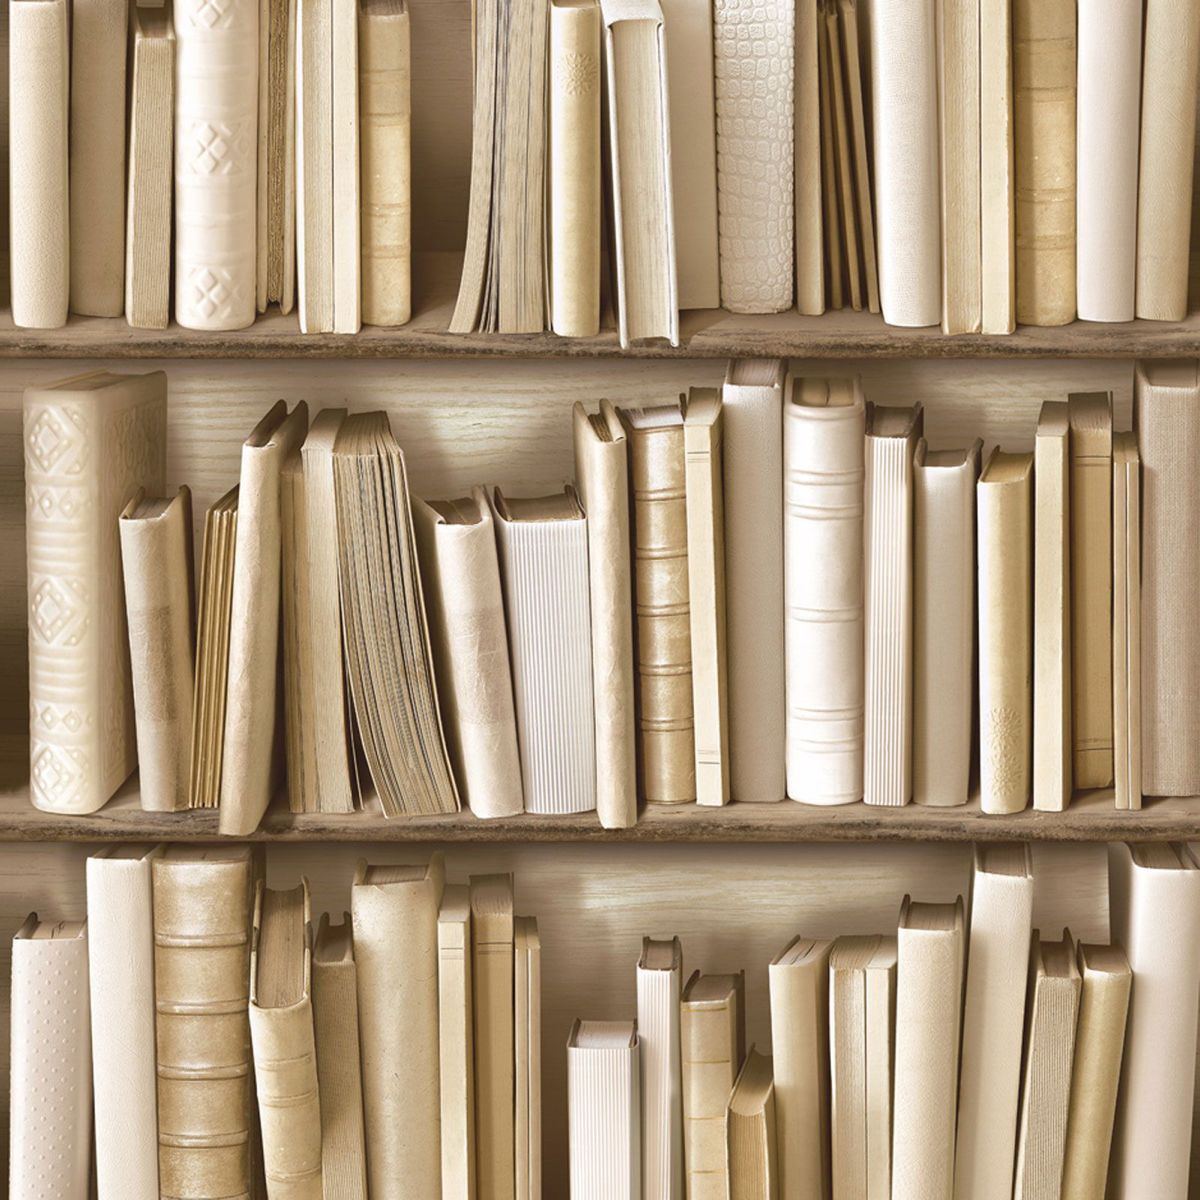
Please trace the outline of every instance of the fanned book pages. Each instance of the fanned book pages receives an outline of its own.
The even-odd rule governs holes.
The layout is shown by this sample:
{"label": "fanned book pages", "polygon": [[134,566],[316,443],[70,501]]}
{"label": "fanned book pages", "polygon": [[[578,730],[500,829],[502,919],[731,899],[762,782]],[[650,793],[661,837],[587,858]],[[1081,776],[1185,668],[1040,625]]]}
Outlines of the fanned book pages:
{"label": "fanned book pages", "polygon": [[1126,432],[1113,435],[1113,620],[1112,628],[1114,785],[1117,809],[1138,810],[1142,805],[1141,690],[1141,634],[1140,473],[1136,434]]}
{"label": "fanned book pages", "polygon": [[295,212],[297,292],[296,300],[300,330],[304,333],[330,333],[334,327],[334,241],[333,64],[332,46],[333,0],[296,0],[295,68]]}
{"label": "fanned book pages", "polygon": [[479,817],[509,817],[524,810],[516,714],[494,518],[484,489],[476,487],[469,497],[444,501],[414,501],[413,512],[441,699],[451,757],[467,805]]}
{"label": "fanned book pages", "polygon": [[157,495],[164,491],[166,448],[166,377],[162,372],[122,376],[99,371],[24,392],[24,447],[29,648],[30,788],[33,806],[52,812],[87,813],[100,809],[132,771],[136,762],[133,699],[120,555],[119,514],[140,488]]}
{"label": "fanned book pages", "polygon": [[718,0],[714,9],[714,39],[721,303],[729,311],[751,313],[779,312],[793,305],[794,245],[794,191],[793,187],[795,42],[797,31],[795,0]]}
{"label": "fanned book pages", "polygon": [[437,925],[438,945],[440,1120],[442,1196],[445,1200],[473,1200],[476,1194],[474,1024],[471,918],[469,891],[465,885],[447,885],[444,890]]}
{"label": "fanned book pages", "polygon": [[174,811],[188,808],[193,696],[194,692],[193,530],[190,492],[185,486],[171,498],[146,498],[140,493],[122,510],[119,525],[137,739],[141,807],[149,811]]}
{"label": "fanned book pages", "polygon": [[729,1200],[775,1200],[780,1194],[776,1098],[772,1074],[772,1059],[751,1047],[730,1096],[726,1127]]}
{"label": "fanned book pages", "polygon": [[296,104],[295,41],[297,0],[260,0],[258,36],[257,210],[256,239],[256,286],[257,312],[264,312],[269,304],[277,303],[283,313],[291,312],[295,294],[295,108]]}
{"label": "fanned book pages", "polygon": [[979,0],[980,118],[979,136],[981,205],[980,233],[981,251],[981,332],[988,334],[1011,334],[1015,328],[1015,202],[1015,148],[1012,0]]}
{"label": "fanned book pages", "polygon": [[345,632],[347,673],[356,723],[371,776],[386,816],[458,812],[459,800],[448,759],[439,712],[428,628],[417,560],[403,451],[392,435],[386,412],[347,416],[337,435],[332,456],[339,553],[339,576]]}
{"label": "fanned book pages", "polygon": [[642,1200],[639,1045],[635,1021],[617,1022],[575,1020],[567,1040],[567,1080],[571,1198],[575,1200]]}
{"label": "fanned book pages", "polygon": [[90,1016],[88,978],[88,946],[86,921],[42,921],[32,912],[12,939],[9,1170],[10,1200],[88,1200],[90,1193],[92,1083],[90,1061]]}
{"label": "fanned book pages", "polygon": [[[825,310],[825,290],[824,233],[822,219],[821,122],[819,90],[818,44],[815,32],[817,25],[817,0],[795,0],[796,28],[800,35],[794,37],[794,144],[793,148],[795,271],[797,308],[803,315],[821,315]],[[804,31],[812,31],[813,36],[805,36]]]}
{"label": "fanned book pages", "polygon": [[682,984],[682,951],[678,937],[670,941],[645,938],[637,965],[637,1024],[640,1047],[642,1082],[642,1169],[645,1194],[672,1200],[681,1200],[684,1194],[683,1129],[680,1029],[680,996]]}
{"label": "fanned book pages", "polygon": [[178,0],[173,9],[176,44],[175,170],[175,319],[183,328],[214,331],[242,329],[253,322],[256,310],[256,241],[259,0]]}
{"label": "fanned book pages", "polygon": [[970,781],[973,738],[975,639],[975,495],[982,445],[978,439],[965,450],[930,450],[923,438],[918,444],[914,462],[913,639],[913,801],[928,806],[955,806],[967,803]]}
{"label": "fanned book pages", "polygon": [[536,918],[516,916],[514,920],[514,998],[515,1108],[514,1131],[515,1200],[542,1200],[541,1051],[541,947]]}
{"label": "fanned book pages", "polygon": [[504,591],[525,808],[529,813],[560,814],[590,811],[596,808],[596,784],[587,528],[587,520],[573,488],[567,487],[561,494],[522,500],[495,493],[496,530]]}
{"label": "fanned book pages", "polygon": [[864,689],[862,573],[865,403],[857,379],[791,379],[784,413],[785,637],[787,674],[787,795],[794,800],[815,804],[845,804],[862,799]]}

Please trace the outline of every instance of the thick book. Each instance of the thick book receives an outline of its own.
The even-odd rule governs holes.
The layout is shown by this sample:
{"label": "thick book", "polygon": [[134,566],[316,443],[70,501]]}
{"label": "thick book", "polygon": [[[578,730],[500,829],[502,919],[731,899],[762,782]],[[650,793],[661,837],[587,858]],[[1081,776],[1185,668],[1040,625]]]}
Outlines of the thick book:
{"label": "thick book", "polygon": [[193,533],[190,491],[184,486],[171,498],[146,498],[139,492],[122,511],[119,525],[137,741],[141,806],[146,811],[175,811],[188,808],[194,678]]}
{"label": "thick book", "polygon": [[570,1196],[575,1200],[642,1200],[639,1043],[635,1021],[614,1022],[575,1020],[567,1041],[567,1087]]}
{"label": "thick book", "polygon": [[514,920],[514,1074],[515,1096],[514,1130],[515,1200],[542,1200],[541,1049],[541,947],[536,918],[516,916]]}
{"label": "thick book", "polygon": [[120,559],[119,515],[140,488],[161,496],[165,482],[166,438],[166,374],[119,375],[100,372],[82,375],[23,393],[30,714],[30,791],[34,807],[52,812],[87,813],[100,809],[132,771],[136,760],[132,682]]}
{"label": "thick book", "polygon": [[474,1022],[470,893],[465,885],[447,885],[444,890],[437,924],[441,1169],[443,1200],[472,1200],[476,1196]]}
{"label": "thick book", "polygon": [[444,501],[413,500],[413,519],[421,563],[441,704],[452,763],[466,802],[478,817],[512,816],[524,810],[516,715],[494,518],[485,491],[476,486],[469,497]]}
{"label": "thick book", "polygon": [[1142,803],[1141,692],[1141,558],[1140,467],[1136,435],[1128,432],[1113,434],[1113,601],[1112,628],[1114,790],[1117,809],[1140,810]]}
{"label": "thick book", "polygon": [[296,303],[300,331],[306,334],[334,331],[334,255],[333,74],[332,44],[333,0],[297,0],[295,44],[295,163]]}
{"label": "thick book", "polygon": [[772,1070],[772,1058],[750,1047],[730,1095],[726,1124],[729,1200],[776,1200],[780,1193],[780,1184],[777,1121],[777,1101]]}
{"label": "thick book", "polygon": [[514,499],[495,491],[496,530],[507,615],[518,741],[526,811],[547,814],[579,813],[596,809],[596,783],[587,527],[587,518],[572,487],[560,493],[531,499]]}
{"label": "thick book", "polygon": [[95,1103],[95,1163],[97,1200],[159,1200],[159,1189],[152,866],[159,849],[124,845],[105,848],[89,856],[86,864],[88,968],[92,1020],[91,1057]]}
{"label": "thick book", "polygon": [[364,860],[357,865],[352,892],[353,947],[357,974],[366,1152],[370,1196],[375,1200],[435,1200],[440,1195],[441,1167],[439,1094],[438,919],[446,879],[441,853],[434,853],[426,865],[369,866]]}
{"label": "thick book", "polygon": [[794,221],[796,306],[803,315],[821,315],[825,310],[826,278],[822,201],[821,122],[817,27],[817,0],[795,0],[796,28],[799,34],[793,38],[795,54],[793,83],[794,97],[793,127]]}
{"label": "thick book", "polygon": [[637,964],[637,1026],[640,1045],[642,1084],[641,1120],[643,1184],[646,1194],[670,1200],[681,1200],[684,1193],[683,1124],[680,1029],[680,998],[682,983],[682,951],[678,937],[670,941],[643,938],[642,951]]}
{"label": "thick book", "polygon": [[847,803],[862,799],[864,691],[863,632],[863,527],[865,403],[857,379],[791,379],[784,414],[784,599],[785,611],[787,794],[791,800],[824,805]]}
{"label": "thick book", "polygon": [[953,806],[966,804],[970,785],[973,737],[975,639],[976,488],[983,445],[978,439],[966,450],[930,450],[922,438],[914,457],[913,654],[912,796],[915,803],[932,806]]}
{"label": "thick book", "polygon": [[980,99],[979,148],[980,152],[981,333],[987,334],[1011,334],[1015,328],[1016,279],[1015,204],[1015,163],[1016,133],[1014,113],[1012,0],[979,0]]}

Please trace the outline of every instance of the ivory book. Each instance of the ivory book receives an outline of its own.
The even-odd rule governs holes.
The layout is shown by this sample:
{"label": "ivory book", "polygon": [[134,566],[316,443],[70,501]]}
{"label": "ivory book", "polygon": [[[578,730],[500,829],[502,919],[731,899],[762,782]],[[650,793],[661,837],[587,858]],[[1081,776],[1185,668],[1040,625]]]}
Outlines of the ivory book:
{"label": "ivory book", "polygon": [[747,1055],[730,1096],[726,1128],[730,1200],[776,1200],[780,1192],[776,1097],[772,1074],[772,1059],[751,1047]]}
{"label": "ivory book", "polygon": [[639,1044],[636,1023],[575,1020],[567,1040],[567,1081],[570,1173],[570,1194],[573,1200],[642,1200]]}
{"label": "ivory book", "polygon": [[514,920],[514,1010],[515,1094],[514,1146],[515,1168],[515,1200],[542,1200],[541,1053],[541,947],[536,918],[516,916]]}
{"label": "ivory book", "polygon": [[986,334],[1011,334],[1015,327],[1015,145],[1012,8],[1011,0],[981,0],[979,7],[980,86],[980,124],[979,131],[981,202],[980,236],[981,246],[981,331]]}
{"label": "ivory book", "polygon": [[874,313],[880,312],[874,200],[870,169],[871,146],[868,138],[866,105],[869,89],[866,74],[867,28],[866,7],[855,0],[837,0],[837,21],[844,60],[845,86],[845,101],[853,153],[853,169],[855,212],[860,238],[868,310]]}
{"label": "ivory book", "polygon": [[1141,693],[1141,630],[1140,473],[1136,434],[1126,432],[1113,435],[1113,621],[1112,625],[1114,782],[1117,809],[1129,810],[1142,808]]}
{"label": "ivory book", "polygon": [[[866,409],[858,379],[790,379],[784,414],[784,539],[786,688],[787,794],[792,800],[825,805],[853,802],[862,798],[864,679],[863,650],[863,444]],[[814,563],[827,564],[823,570],[813,570]]]}
{"label": "ivory book", "polygon": [[[821,315],[825,310],[826,291],[823,216],[822,211],[821,118],[817,28],[817,0],[795,0],[797,36],[793,37],[795,53],[793,80],[795,105],[793,114],[794,140],[793,151],[795,206],[795,271],[797,308],[803,315]],[[804,36],[804,31],[812,31],[814,36]]]}
{"label": "ivory book", "polygon": [[445,1200],[471,1200],[476,1195],[474,1021],[470,893],[465,885],[447,885],[444,890],[437,924],[441,1158],[442,1195]]}
{"label": "ivory book", "polygon": [[161,372],[127,376],[97,372],[25,391],[23,403],[30,702],[30,793],[34,806],[47,811],[80,814],[98,811],[132,772],[136,762],[133,698],[120,553],[119,515],[140,488],[160,496],[165,486],[166,434],[166,376]]}
{"label": "ivory book", "polygon": [[339,333],[357,334],[361,326],[360,161],[358,3],[354,0],[332,0],[332,76],[331,123],[333,178],[333,331]]}
{"label": "ivory book", "polygon": [[334,327],[334,195],[333,190],[334,170],[332,124],[333,94],[332,28],[334,0],[296,0],[295,68],[295,207],[297,290],[297,309],[301,333],[331,332]]}
{"label": "ivory book", "polygon": [[258,38],[257,221],[256,230],[256,311],[264,313],[268,304],[278,303],[282,313],[290,312],[294,303],[295,281],[295,93],[296,81],[294,52],[297,0],[260,0]]}
{"label": "ivory book", "polygon": [[591,811],[596,808],[596,773],[588,563],[587,519],[572,486],[557,495],[528,499],[511,498],[495,491],[496,530],[507,614],[518,742],[526,811],[549,814]]}
{"label": "ivory book", "polygon": [[669,941],[643,938],[642,952],[637,964],[637,1025],[640,1047],[642,1086],[641,1112],[642,1126],[642,1164],[644,1195],[680,1200],[684,1194],[683,1127],[680,1033],[680,995],[682,983],[682,952],[678,937]]}

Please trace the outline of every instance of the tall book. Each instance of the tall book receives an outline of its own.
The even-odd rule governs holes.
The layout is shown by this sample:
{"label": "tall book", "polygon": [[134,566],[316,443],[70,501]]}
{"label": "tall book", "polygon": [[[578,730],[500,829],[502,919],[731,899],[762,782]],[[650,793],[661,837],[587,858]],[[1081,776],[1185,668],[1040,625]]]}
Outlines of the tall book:
{"label": "tall book", "polygon": [[575,1200],[642,1200],[639,1045],[635,1022],[574,1021],[567,1042],[567,1074],[570,1196]]}
{"label": "tall book", "polygon": [[333,181],[333,330],[338,333],[357,333],[361,327],[360,166],[358,0],[332,0],[332,77],[331,122]]}
{"label": "tall book", "polygon": [[683,1117],[680,1036],[680,997],[682,982],[682,952],[678,937],[669,941],[644,938],[637,966],[637,1024],[640,1046],[642,1085],[641,1115],[642,1125],[642,1165],[644,1194],[679,1200],[684,1192],[683,1147]]}
{"label": "tall book", "polygon": [[[866,409],[857,379],[791,379],[784,414],[784,539],[786,684],[787,794],[791,799],[814,804],[849,803],[862,798],[863,715],[864,703],[862,554],[863,548],[863,443]],[[827,569],[813,571],[813,563],[828,564]]]}
{"label": "tall book", "polygon": [[520,760],[526,811],[549,814],[586,812],[596,808],[596,785],[587,529],[587,518],[570,486],[558,494],[530,499],[513,499],[495,491],[496,528],[507,615]]}
{"label": "tall book", "polygon": [[913,543],[913,465],[917,444],[923,433],[923,410],[920,404],[905,408],[867,407],[864,500],[865,713],[864,722],[864,800],[869,804],[903,805],[909,802],[911,790]]}
{"label": "tall book", "polygon": [[442,1194],[445,1200],[469,1200],[476,1195],[474,1023],[470,893],[465,885],[447,885],[444,890],[437,925],[441,1160]]}
{"label": "tall book", "polygon": [[1015,145],[1012,0],[979,0],[980,89],[980,177],[981,199],[980,235],[981,249],[981,332],[988,334],[1010,334],[1015,328],[1016,281],[1015,184]]}
{"label": "tall book", "polygon": [[334,191],[333,139],[332,134],[333,87],[332,35],[333,0],[297,0],[295,46],[295,174],[297,305],[299,325],[302,333],[332,332],[334,327]]}
{"label": "tall book", "polygon": [[166,431],[166,377],[162,372],[122,376],[98,371],[25,391],[23,400],[30,703],[30,791],[34,806],[47,811],[85,814],[100,809],[132,771],[136,761],[133,697],[120,557],[119,515],[140,488],[159,496],[165,487]]}
{"label": "tall book", "polygon": [[742,1066],[730,1096],[726,1125],[729,1200],[777,1200],[780,1190],[776,1095],[772,1073],[772,1059],[751,1047]]}
{"label": "tall book", "polygon": [[256,268],[256,308],[263,313],[269,303],[278,303],[283,314],[292,311],[295,288],[295,46],[297,0],[260,0],[259,13]]}
{"label": "tall book", "polygon": [[515,1101],[514,1128],[515,1200],[542,1200],[541,1041],[541,947],[536,918],[516,916],[514,920],[514,1003]]}
{"label": "tall book", "polygon": [[975,638],[976,491],[982,445],[978,438],[968,449],[933,451],[921,438],[914,457],[913,656],[912,794],[915,803],[933,806],[965,805],[969,792],[973,737]]}
{"label": "tall book", "polygon": [[795,0],[797,36],[793,38],[795,52],[794,67],[794,133],[793,164],[795,203],[795,271],[797,308],[803,315],[821,315],[825,310],[825,272],[822,206],[821,123],[817,27],[817,0]]}
{"label": "tall book", "polygon": [[1117,809],[1129,810],[1142,808],[1141,691],[1141,554],[1140,473],[1136,434],[1126,432],[1113,435],[1113,612],[1112,625],[1114,782]]}

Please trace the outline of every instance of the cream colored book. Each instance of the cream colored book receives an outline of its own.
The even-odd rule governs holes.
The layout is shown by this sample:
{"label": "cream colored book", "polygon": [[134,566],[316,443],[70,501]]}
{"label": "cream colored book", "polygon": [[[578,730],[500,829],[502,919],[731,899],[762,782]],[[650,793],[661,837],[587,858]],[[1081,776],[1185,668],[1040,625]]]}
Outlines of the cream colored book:
{"label": "cream colored book", "polygon": [[866,5],[853,0],[837,0],[837,20],[844,59],[845,98],[853,155],[854,196],[856,203],[855,218],[858,224],[868,310],[874,313],[880,312],[877,251],[875,232],[875,210],[870,168],[871,148],[867,132],[869,82],[867,78],[867,32]]}
{"label": "cream colored book", "polygon": [[333,190],[333,331],[345,334],[357,333],[361,326],[360,172],[358,10],[358,0],[332,0],[332,93],[331,98]]}
{"label": "cream colored book", "polygon": [[644,938],[637,966],[637,1017],[642,1079],[642,1164],[644,1195],[680,1200],[684,1193],[682,1089],[680,1039],[680,996],[682,984],[682,952],[678,937],[669,941]]}
{"label": "cream colored book", "polygon": [[729,1200],[777,1200],[780,1190],[776,1097],[772,1073],[772,1059],[751,1047],[730,1096],[726,1125]]}
{"label": "cream colored book", "polygon": [[441,1197],[445,1200],[472,1200],[476,1196],[474,1018],[470,897],[466,885],[446,885],[438,917],[438,964],[441,1168]]}
{"label": "cream colored book", "polygon": [[567,1040],[567,1087],[570,1196],[575,1200],[642,1200],[639,1043],[635,1021],[614,1022],[575,1020]]}
{"label": "cream colored book", "polygon": [[1113,435],[1113,621],[1112,625],[1114,782],[1117,809],[1129,810],[1142,808],[1141,690],[1141,526],[1139,461],[1136,434],[1126,432]]}
{"label": "cream colored book", "polygon": [[1028,806],[1031,788],[1033,720],[1033,536],[1032,517],[1034,464],[1032,454],[1012,454],[996,449],[989,458],[977,486],[979,585],[979,719],[981,807],[987,813],[1016,813]]}
{"label": "cream colored book", "polygon": [[295,175],[297,306],[300,329],[304,333],[332,332],[334,319],[333,230],[332,51],[333,0],[297,0],[295,58],[296,109],[295,114]]}
{"label": "cream colored book", "polygon": [[515,1169],[515,1200],[541,1200],[542,1190],[541,1039],[541,947],[536,918],[516,916],[514,920],[514,1017],[515,1095],[514,1147]]}
{"label": "cream colored book", "polygon": [[880,947],[866,968],[866,1124],[868,1200],[889,1200],[892,1174],[892,1139],[895,1039],[894,1020],[897,978],[897,944],[893,935],[882,939]]}
{"label": "cream colored book", "polygon": [[845,254],[845,276],[850,306],[855,312],[864,308],[863,263],[865,250],[863,232],[859,227],[854,193],[852,132],[845,65],[843,61],[842,31],[836,0],[823,0],[820,16],[826,104],[831,130],[833,176],[826,185],[832,188],[840,227],[839,232]]}
{"label": "cream colored book", "polygon": [[264,312],[269,304],[277,303],[285,315],[293,308],[295,289],[295,41],[297,0],[260,0],[259,17],[257,168],[256,287],[258,312]]}
{"label": "cream colored book", "polygon": [[980,96],[979,150],[980,154],[981,329],[984,334],[1009,334],[1015,329],[1016,255],[1015,224],[1015,144],[1012,0],[979,0]]}
{"label": "cream colored book", "polygon": [[913,701],[912,790],[914,803],[935,806],[953,806],[967,803],[972,759],[975,655],[976,491],[982,445],[978,438],[968,449],[933,451],[921,438],[914,458],[913,637]]}
{"label": "cream colored book", "polygon": [[817,0],[795,0],[797,34],[794,38],[794,113],[795,269],[797,309],[804,315],[821,315],[825,310],[825,265],[822,205],[821,135],[817,27]]}

